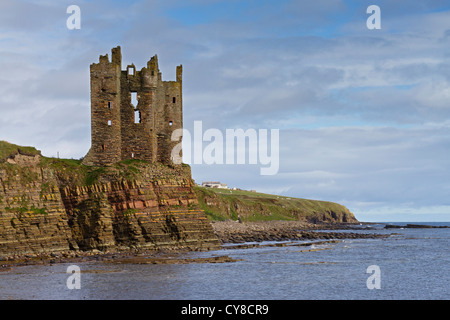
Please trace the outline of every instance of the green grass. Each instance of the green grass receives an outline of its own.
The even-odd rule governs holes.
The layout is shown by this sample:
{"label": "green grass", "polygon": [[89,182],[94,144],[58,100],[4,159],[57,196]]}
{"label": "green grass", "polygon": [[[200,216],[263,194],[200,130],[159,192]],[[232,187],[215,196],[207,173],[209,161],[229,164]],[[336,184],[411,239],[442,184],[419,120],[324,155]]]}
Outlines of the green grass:
{"label": "green grass", "polygon": [[[242,190],[235,190],[212,188],[208,188],[196,186],[195,190],[197,194],[200,208],[204,210],[210,220],[214,221],[233,220],[237,220],[240,216],[242,220],[249,221],[289,220],[296,220],[296,217],[279,205],[278,201],[286,197],[248,191]],[[208,205],[206,199],[210,201],[215,201],[218,205]]]}
{"label": "green grass", "polygon": [[65,159],[46,157],[42,157],[41,160],[41,165],[46,166],[50,166],[54,169],[68,170],[72,169],[77,170],[81,165],[81,160],[73,159]]}
{"label": "green grass", "polygon": [[5,161],[9,158],[17,154],[32,156],[39,154],[41,154],[40,151],[33,147],[27,146],[20,146],[4,141],[0,141],[0,162],[4,162]]}
{"label": "green grass", "polygon": [[86,185],[92,185],[97,183],[100,176],[106,172],[106,168],[102,167],[97,167],[99,168],[93,168],[89,170],[86,171],[85,182]]}
{"label": "green grass", "polygon": [[209,188],[197,186],[195,187],[206,191],[210,191],[216,194],[219,194],[225,196],[241,196],[251,198],[272,198],[277,197],[284,198],[288,198],[288,197],[272,195],[273,194],[268,194],[255,192],[244,190],[233,190],[227,189],[213,188]]}
{"label": "green grass", "polygon": [[138,177],[141,172],[139,166],[148,162],[132,159],[121,161],[115,164],[114,167],[103,167],[87,166],[82,164],[82,160],[53,158],[43,157],[41,160],[41,165],[50,167],[63,174],[59,176],[71,177],[76,184],[81,185],[92,185],[97,183],[102,175],[105,175],[115,170],[117,170],[122,177],[131,180]]}
{"label": "green grass", "polygon": [[350,218],[354,216],[348,209],[341,205],[336,203],[324,201],[297,198],[240,190],[235,190],[212,188],[208,188],[196,186],[195,190],[197,194],[200,208],[204,210],[210,220],[217,221],[230,219],[236,221],[239,215],[243,221],[295,220],[302,219],[313,221],[316,220],[331,220],[338,219],[344,215]]}
{"label": "green grass", "polygon": [[48,214],[44,208],[37,208],[33,206],[32,205],[29,209],[27,206],[22,206],[24,207],[19,207],[15,208],[5,207],[5,210],[11,212],[16,212],[20,214],[28,213],[36,215],[39,214],[44,215],[48,215]]}

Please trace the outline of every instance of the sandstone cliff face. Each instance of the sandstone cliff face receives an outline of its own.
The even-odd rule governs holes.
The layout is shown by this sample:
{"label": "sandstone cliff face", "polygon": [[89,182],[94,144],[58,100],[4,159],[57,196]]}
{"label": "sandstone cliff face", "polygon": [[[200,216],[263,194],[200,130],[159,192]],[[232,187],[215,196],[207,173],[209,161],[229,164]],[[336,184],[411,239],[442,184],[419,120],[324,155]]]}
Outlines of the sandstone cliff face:
{"label": "sandstone cliff face", "polygon": [[[22,254],[42,252],[52,252],[65,251],[78,248],[76,242],[74,242],[62,201],[61,195],[56,185],[52,170],[41,168],[30,161],[28,166],[7,163],[0,166],[0,254]],[[20,162],[27,162],[23,155]]]}
{"label": "sandstone cliff face", "polygon": [[196,195],[194,191],[189,166],[181,166],[172,168],[158,164],[151,164],[140,161],[133,161],[104,168],[87,167],[73,161],[44,158],[38,155],[25,155],[17,154],[0,163],[0,255],[17,255],[58,252],[72,250],[100,250],[134,248],[156,249],[169,248],[212,249],[218,247],[219,243],[204,212],[199,209]]}
{"label": "sandstone cliff face", "polygon": [[168,247],[176,248],[189,247],[194,249],[213,247],[217,244],[217,240],[203,211],[198,209],[196,196],[192,189],[192,182],[190,178],[185,177],[165,180],[155,179],[145,179],[141,181],[114,181],[79,187],[66,187],[61,189],[62,198],[68,217],[68,222],[75,240],[82,250],[94,249],[105,250],[118,246],[129,247],[142,247],[153,249]]}

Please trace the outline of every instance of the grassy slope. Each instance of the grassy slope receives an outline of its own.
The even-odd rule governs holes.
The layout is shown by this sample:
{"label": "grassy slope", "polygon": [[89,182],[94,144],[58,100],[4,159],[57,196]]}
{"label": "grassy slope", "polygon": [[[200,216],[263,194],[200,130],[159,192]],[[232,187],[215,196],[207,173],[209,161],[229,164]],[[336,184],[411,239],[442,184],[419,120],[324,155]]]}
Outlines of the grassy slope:
{"label": "grassy slope", "polygon": [[0,141],[0,162],[4,162],[5,161],[12,156],[18,154],[33,156],[39,154],[41,152],[33,147],[26,147],[20,146],[4,141]]}
{"label": "grassy slope", "polygon": [[231,219],[235,221],[239,217],[245,221],[278,220],[305,220],[313,222],[325,221],[332,222],[336,221],[341,222],[356,222],[354,215],[345,207],[339,204],[331,202],[296,198],[273,195],[240,190],[233,190],[210,188],[195,186],[199,201],[200,206],[206,213],[211,220],[216,221]]}

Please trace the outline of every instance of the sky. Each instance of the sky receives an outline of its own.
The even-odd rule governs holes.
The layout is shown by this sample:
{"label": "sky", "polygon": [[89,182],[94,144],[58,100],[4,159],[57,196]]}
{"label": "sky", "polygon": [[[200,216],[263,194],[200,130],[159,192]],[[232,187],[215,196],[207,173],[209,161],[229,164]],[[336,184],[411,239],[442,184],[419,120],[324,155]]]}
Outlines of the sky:
{"label": "sky", "polygon": [[[203,132],[214,129],[225,134],[227,129],[260,130],[278,130],[278,167],[274,175],[260,175],[264,163],[224,164],[191,163],[193,177],[198,184],[204,181],[221,181],[231,187],[295,197],[338,202],[350,209],[359,221],[450,221],[450,1],[429,0],[417,1],[394,0],[384,1],[317,0],[313,1],[174,0],[156,1],[59,1],[53,0],[35,1],[1,0],[0,8],[0,139],[16,144],[36,147],[45,155],[79,159],[90,149],[90,105],[89,64],[98,62],[99,55],[111,54],[111,48],[120,45],[122,50],[122,69],[133,62],[138,70],[156,53],[164,80],[175,80],[176,65],[183,64],[183,98],[184,126],[187,131],[194,133],[194,123],[201,121]],[[71,4],[80,7],[80,29],[69,29],[66,24],[72,13],[66,10]],[[380,29],[367,28],[373,13],[366,10],[372,4],[380,8]],[[203,148],[211,143],[204,139]]]}

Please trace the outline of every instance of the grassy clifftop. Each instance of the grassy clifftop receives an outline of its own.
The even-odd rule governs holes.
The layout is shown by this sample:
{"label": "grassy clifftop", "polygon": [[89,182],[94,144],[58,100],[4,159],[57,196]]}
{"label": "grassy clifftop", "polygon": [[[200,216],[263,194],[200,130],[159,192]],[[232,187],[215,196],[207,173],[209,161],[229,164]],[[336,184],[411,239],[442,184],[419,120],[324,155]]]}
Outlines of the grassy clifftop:
{"label": "grassy clifftop", "polygon": [[0,141],[0,162],[4,162],[5,161],[9,158],[17,154],[26,155],[31,156],[40,155],[40,151],[36,149],[33,147],[24,146],[20,146],[4,141]]}
{"label": "grassy clifftop", "polygon": [[293,220],[302,220],[315,223],[320,222],[358,222],[354,215],[345,206],[331,202],[296,198],[273,195],[240,190],[234,190],[211,188],[196,186],[195,188],[200,206],[206,213],[210,220],[214,221],[233,220],[240,218],[244,221]]}

